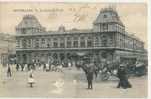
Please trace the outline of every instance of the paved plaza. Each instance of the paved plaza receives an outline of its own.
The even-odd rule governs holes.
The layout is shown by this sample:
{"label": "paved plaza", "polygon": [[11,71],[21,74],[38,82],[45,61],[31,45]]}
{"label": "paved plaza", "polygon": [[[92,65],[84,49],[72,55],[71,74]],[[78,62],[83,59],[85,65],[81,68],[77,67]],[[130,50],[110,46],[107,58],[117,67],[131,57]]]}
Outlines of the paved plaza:
{"label": "paved plaza", "polygon": [[5,69],[1,68],[0,77],[1,75],[0,84],[0,97],[74,97],[72,98],[81,97],[91,97],[89,98],[96,97],[102,97],[106,98],[115,97],[138,97],[140,98],[147,97],[147,76],[130,78],[129,80],[133,86],[132,88],[128,89],[122,89],[116,88],[117,84],[117,80],[111,81],[100,81],[94,80],[94,86],[93,90],[87,90],[87,83],[85,77],[85,76],[82,70],[77,70],[76,68],[72,68],[70,71],[68,68],[63,68],[63,72],[45,72],[41,70],[38,70],[34,71],[34,77],[36,81],[33,88],[30,88],[28,84],[27,85],[28,72],[26,71],[21,72],[21,71],[15,72],[17,71],[13,69],[13,77],[9,78],[6,77]]}

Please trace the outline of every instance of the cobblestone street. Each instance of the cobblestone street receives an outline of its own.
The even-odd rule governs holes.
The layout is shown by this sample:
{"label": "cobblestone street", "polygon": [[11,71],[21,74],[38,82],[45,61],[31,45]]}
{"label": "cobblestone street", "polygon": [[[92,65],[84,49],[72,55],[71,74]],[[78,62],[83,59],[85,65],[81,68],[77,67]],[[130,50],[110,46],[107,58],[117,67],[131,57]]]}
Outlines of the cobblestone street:
{"label": "cobblestone street", "polygon": [[142,98],[147,96],[147,77],[130,78],[130,81],[133,86],[132,88],[128,89],[120,89],[116,88],[117,84],[117,80],[115,81],[98,82],[94,81],[94,86],[93,90],[87,90],[87,83],[85,79],[85,76],[82,70],[72,69],[70,70],[66,68],[64,68],[63,71],[63,73],[59,72],[43,72],[42,70],[38,70],[34,71],[34,77],[36,81],[36,82],[33,88],[32,87],[31,89],[27,83],[28,74],[26,71],[22,72],[21,71],[15,72],[17,71],[13,70],[13,77],[11,78],[6,78],[4,74],[4,71],[1,69],[2,70],[0,75],[2,79],[0,79],[0,97],[88,97],[86,98],[91,97],[89,98],[96,97],[102,97],[106,98],[113,97],[137,97]]}

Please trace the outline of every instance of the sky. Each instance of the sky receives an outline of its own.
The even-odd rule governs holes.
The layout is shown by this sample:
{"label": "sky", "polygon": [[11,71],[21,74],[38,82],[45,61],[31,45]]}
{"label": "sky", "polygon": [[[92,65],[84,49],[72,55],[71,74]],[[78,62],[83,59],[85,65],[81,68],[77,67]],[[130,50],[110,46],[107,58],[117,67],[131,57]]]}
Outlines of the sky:
{"label": "sky", "polygon": [[108,3],[49,3],[36,2],[38,3],[32,2],[28,3],[28,2],[21,3],[13,2],[4,2],[6,3],[2,2],[0,4],[0,33],[16,34],[15,33],[15,28],[21,21],[24,15],[30,14],[34,14],[37,18],[41,24],[42,26],[46,28],[46,30],[57,30],[59,26],[64,25],[67,30],[70,29],[74,28],[81,29],[91,29],[93,26],[93,22],[96,18],[99,13],[99,11],[103,8],[111,6],[115,8],[117,11],[119,15],[121,20],[125,26],[126,27],[126,31],[130,33],[130,34],[134,34],[141,40],[145,42],[145,48],[147,48],[147,4],[145,3],[116,3],[112,4]]}

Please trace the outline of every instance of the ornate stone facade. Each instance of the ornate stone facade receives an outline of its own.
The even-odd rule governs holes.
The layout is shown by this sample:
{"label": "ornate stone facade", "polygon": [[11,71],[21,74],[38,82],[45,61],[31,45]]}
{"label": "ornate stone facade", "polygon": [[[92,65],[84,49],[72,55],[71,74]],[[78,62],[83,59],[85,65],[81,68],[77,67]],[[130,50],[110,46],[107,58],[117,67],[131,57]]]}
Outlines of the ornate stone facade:
{"label": "ornate stone facade", "polygon": [[114,9],[110,8],[105,8],[100,11],[100,13],[96,19],[93,23],[93,29],[85,30],[74,29],[70,30],[66,30],[64,26],[60,26],[58,30],[59,31],[46,31],[44,27],[41,26],[36,17],[32,15],[28,15],[24,16],[22,20],[16,28],[17,35],[16,38],[17,47],[16,45],[17,62],[20,63],[31,63],[33,59],[37,62],[44,62],[46,63],[51,60],[61,62],[70,60],[74,62],[78,60],[77,57],[80,56],[85,55],[91,58],[93,61],[105,59],[112,61],[115,59],[120,58],[118,59],[127,58],[136,58],[140,57],[145,54],[144,47],[144,43],[137,38],[133,36],[132,36],[125,31],[125,27],[121,21],[117,13]]}

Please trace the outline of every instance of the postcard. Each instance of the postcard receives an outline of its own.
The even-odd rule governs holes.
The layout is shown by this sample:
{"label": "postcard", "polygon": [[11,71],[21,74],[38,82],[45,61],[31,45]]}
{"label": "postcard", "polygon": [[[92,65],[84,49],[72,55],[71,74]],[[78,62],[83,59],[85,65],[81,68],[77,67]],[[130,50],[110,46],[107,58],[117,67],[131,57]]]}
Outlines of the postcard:
{"label": "postcard", "polygon": [[0,69],[0,98],[78,98],[148,98],[148,48],[147,17],[148,13],[147,11],[148,7],[147,3],[116,3],[103,2],[95,3],[96,2],[91,3],[87,2],[83,3],[78,2],[59,2],[61,3],[53,2],[13,2],[0,2]]}

